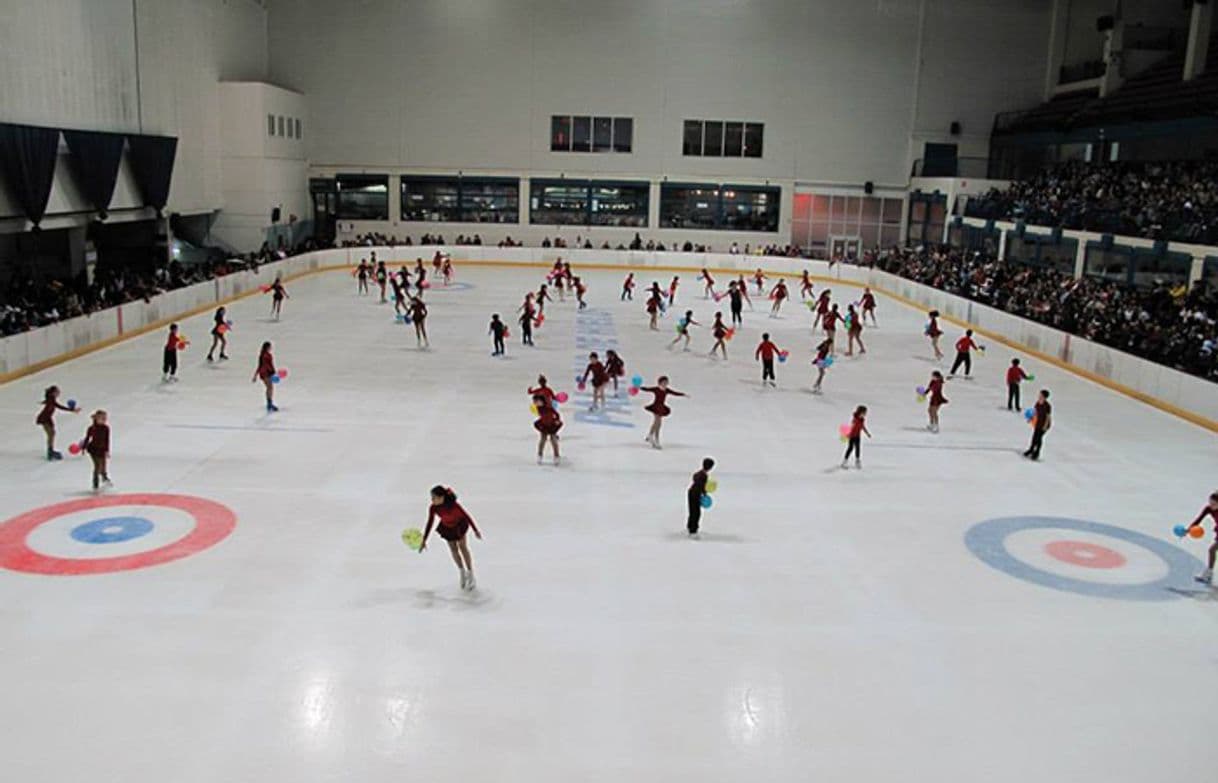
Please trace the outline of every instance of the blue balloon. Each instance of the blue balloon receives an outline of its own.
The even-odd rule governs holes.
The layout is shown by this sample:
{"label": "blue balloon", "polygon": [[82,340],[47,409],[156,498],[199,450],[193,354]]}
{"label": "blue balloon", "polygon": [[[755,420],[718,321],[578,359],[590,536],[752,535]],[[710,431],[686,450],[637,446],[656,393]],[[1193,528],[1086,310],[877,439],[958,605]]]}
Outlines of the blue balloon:
{"label": "blue balloon", "polygon": [[703,508],[708,509],[712,507],[713,501],[712,497],[708,494],[704,493],[701,497],[700,503]]}
{"label": "blue balloon", "polygon": [[405,320],[403,315],[399,313],[400,314],[395,314],[395,321],[399,323],[401,323]]}
{"label": "blue balloon", "polygon": [[77,406],[77,401],[74,399],[69,399],[67,402],[67,407],[70,409],[75,409]]}
{"label": "blue balloon", "polygon": [[785,354],[780,353],[778,356],[779,363],[785,363],[787,359],[787,355]]}
{"label": "blue balloon", "polygon": [[1182,525],[1176,525],[1173,529],[1173,534],[1179,538],[1183,538],[1187,533],[1187,528]]}
{"label": "blue balloon", "polygon": [[644,379],[641,375],[636,374],[632,377],[631,381],[631,385],[637,387],[641,387]]}
{"label": "blue balloon", "polygon": [[1029,408],[1024,411],[1024,417],[1026,421],[1032,421],[1035,416],[1035,412],[1033,408]]}
{"label": "blue balloon", "polygon": [[271,384],[279,384],[281,381],[280,375],[274,374],[271,377]]}
{"label": "blue balloon", "polygon": [[834,357],[830,356],[825,358],[823,365],[826,368],[831,366],[834,362]]}
{"label": "blue balloon", "polygon": [[225,325],[231,328],[233,327],[234,323],[232,320],[226,320]]}

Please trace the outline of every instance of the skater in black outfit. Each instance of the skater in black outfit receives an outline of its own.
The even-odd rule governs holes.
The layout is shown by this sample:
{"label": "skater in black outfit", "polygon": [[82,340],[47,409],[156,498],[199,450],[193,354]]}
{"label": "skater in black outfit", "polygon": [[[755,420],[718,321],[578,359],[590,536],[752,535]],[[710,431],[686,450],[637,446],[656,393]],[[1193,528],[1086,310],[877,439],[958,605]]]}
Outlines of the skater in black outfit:
{"label": "skater in black outfit", "polygon": [[504,339],[507,333],[507,327],[500,319],[499,314],[493,314],[489,329],[489,334],[493,335],[493,345],[494,349],[493,356],[497,356],[504,355],[505,351]]}
{"label": "skater in black outfit", "polygon": [[1048,432],[1052,424],[1052,407],[1048,401],[1050,394],[1048,390],[1041,390],[1034,411],[1034,416],[1032,421],[1033,433],[1030,446],[1022,455],[1035,461],[1039,459],[1044,435]]}
{"label": "skater in black outfit", "polygon": [[709,479],[709,474],[716,462],[710,457],[702,459],[702,469],[693,474],[692,481],[687,493],[688,515],[687,528],[689,536],[696,538],[698,536],[700,520],[702,511],[702,497],[706,492],[707,483]]}

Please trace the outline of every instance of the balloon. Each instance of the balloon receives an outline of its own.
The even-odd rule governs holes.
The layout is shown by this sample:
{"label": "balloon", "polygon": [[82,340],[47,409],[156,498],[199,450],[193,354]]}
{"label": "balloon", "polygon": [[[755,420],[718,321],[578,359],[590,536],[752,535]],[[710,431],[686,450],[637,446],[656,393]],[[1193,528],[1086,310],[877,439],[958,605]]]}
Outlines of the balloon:
{"label": "balloon", "polygon": [[77,401],[74,399],[69,399],[67,402],[67,407],[72,410],[76,409],[77,405]]}
{"label": "balloon", "polygon": [[545,320],[544,314],[540,314],[535,318],[535,322],[539,327]]}
{"label": "balloon", "polygon": [[69,453],[73,455],[77,455],[81,453],[82,449],[81,445],[78,443],[71,443],[68,448]]}
{"label": "balloon", "polygon": [[1035,380],[1035,376],[1030,374],[1026,376],[1026,379],[1030,381],[1034,381]]}
{"label": "balloon", "polygon": [[271,286],[267,285],[263,285],[259,287],[260,291],[265,294],[271,290]]}
{"label": "balloon", "polygon": [[706,489],[706,493],[713,493],[717,490],[718,486],[717,481],[713,480],[707,480]]}
{"label": "balloon", "polygon": [[586,384],[583,382],[581,382],[577,384],[577,390],[583,392],[586,388]]}
{"label": "balloon", "polygon": [[844,437],[849,437],[852,428],[852,424],[842,424],[839,428],[839,433]]}
{"label": "balloon", "polygon": [[830,356],[824,360],[824,367],[828,368],[835,362],[834,357]]}
{"label": "balloon", "polygon": [[1030,422],[1035,418],[1035,412],[1033,408],[1029,408],[1024,411],[1024,419]]}
{"label": "balloon", "polygon": [[1204,529],[1200,526],[1193,526],[1188,529],[1188,535],[1193,538],[1197,539],[1202,538],[1205,534]]}
{"label": "balloon", "polygon": [[530,407],[531,413],[536,416],[539,412],[538,408],[536,404],[531,404]]}
{"label": "balloon", "polygon": [[413,323],[412,317],[408,314],[404,314],[402,318],[402,322],[405,326]]}
{"label": "balloon", "polygon": [[711,508],[713,504],[713,500],[709,494],[703,494],[701,497],[700,504],[702,508],[707,509]]}
{"label": "balloon", "polygon": [[422,545],[423,539],[422,531],[413,528],[403,531],[401,536],[404,544],[412,550],[418,551]]}
{"label": "balloon", "polygon": [[431,286],[430,282],[424,281],[418,286],[422,289],[429,289]]}
{"label": "balloon", "polygon": [[277,374],[280,379],[285,379],[288,375],[288,370],[285,368],[279,368]]}
{"label": "balloon", "polygon": [[560,403],[565,403],[569,400],[569,395],[565,392],[560,392],[555,395],[555,399]]}
{"label": "balloon", "polygon": [[926,396],[928,390],[922,386],[918,386],[915,390],[916,394],[920,397]]}
{"label": "balloon", "polygon": [[640,390],[640,388],[636,386],[629,387],[628,394],[631,396],[637,396]]}
{"label": "balloon", "polygon": [[1188,528],[1183,525],[1177,525],[1173,527],[1173,534],[1178,538],[1183,538],[1188,532]]}
{"label": "balloon", "polygon": [[778,359],[780,363],[784,363],[787,361],[788,355],[785,351],[778,354]]}
{"label": "balloon", "polygon": [[271,375],[270,378],[272,384],[279,384],[281,381],[281,377],[278,375]]}
{"label": "balloon", "polygon": [[683,324],[680,323],[676,324],[675,329],[676,334],[681,334],[682,330],[682,325]]}
{"label": "balloon", "polygon": [[643,382],[643,376],[636,374],[631,379],[631,385],[636,387],[640,387]]}

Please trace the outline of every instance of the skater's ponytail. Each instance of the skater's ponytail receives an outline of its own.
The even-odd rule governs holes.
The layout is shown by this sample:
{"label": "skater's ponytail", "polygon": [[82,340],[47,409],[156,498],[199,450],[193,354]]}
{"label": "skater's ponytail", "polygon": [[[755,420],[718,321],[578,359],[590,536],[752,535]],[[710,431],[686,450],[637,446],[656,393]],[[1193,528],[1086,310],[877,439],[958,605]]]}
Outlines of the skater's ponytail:
{"label": "skater's ponytail", "polygon": [[440,485],[436,485],[431,489],[430,493],[432,497],[442,498],[443,504],[447,506],[456,503],[457,497],[454,491],[450,488]]}

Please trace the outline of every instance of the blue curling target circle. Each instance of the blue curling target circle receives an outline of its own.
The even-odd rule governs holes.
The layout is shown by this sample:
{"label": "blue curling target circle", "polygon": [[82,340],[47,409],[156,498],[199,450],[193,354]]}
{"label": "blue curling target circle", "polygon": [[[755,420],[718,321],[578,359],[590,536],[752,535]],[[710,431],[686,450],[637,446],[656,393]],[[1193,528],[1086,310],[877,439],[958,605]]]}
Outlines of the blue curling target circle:
{"label": "blue curling target circle", "polygon": [[1056,517],[1025,516],[991,519],[976,524],[966,532],[964,543],[973,554],[992,568],[1019,579],[1056,590],[1094,597],[1136,601],[1162,601],[1180,598],[1179,589],[1191,584],[1193,575],[1201,566],[1200,561],[1180,548],[1141,533],[1093,521]]}
{"label": "blue curling target circle", "polygon": [[153,522],[143,517],[127,516],[102,518],[81,524],[72,529],[69,534],[75,540],[83,543],[98,544],[118,543],[131,540],[146,535],[154,529]]}

